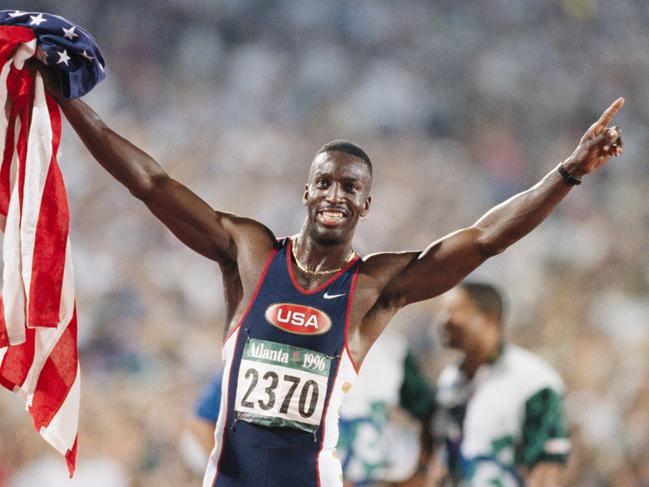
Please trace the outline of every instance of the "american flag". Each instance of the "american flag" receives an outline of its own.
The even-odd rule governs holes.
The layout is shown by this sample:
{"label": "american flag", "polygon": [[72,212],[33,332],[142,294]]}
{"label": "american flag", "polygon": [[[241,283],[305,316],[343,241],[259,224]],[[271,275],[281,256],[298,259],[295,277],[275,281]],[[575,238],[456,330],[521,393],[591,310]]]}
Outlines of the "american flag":
{"label": "american flag", "polygon": [[25,61],[35,56],[49,67],[66,98],[82,96],[104,78],[103,58],[91,36],[81,28],[58,16],[35,12],[0,11],[0,153],[2,157],[0,168],[0,229],[4,232],[2,255],[4,265],[0,305],[0,384],[24,399],[36,429],[51,445],[66,457],[70,475],[74,473],[76,453],[80,391],[80,380],[76,340],[77,332],[75,296],[69,237],[69,213],[65,188],[57,162],[57,153],[61,136],[61,119],[58,105],[45,90],[41,75],[24,69]]}

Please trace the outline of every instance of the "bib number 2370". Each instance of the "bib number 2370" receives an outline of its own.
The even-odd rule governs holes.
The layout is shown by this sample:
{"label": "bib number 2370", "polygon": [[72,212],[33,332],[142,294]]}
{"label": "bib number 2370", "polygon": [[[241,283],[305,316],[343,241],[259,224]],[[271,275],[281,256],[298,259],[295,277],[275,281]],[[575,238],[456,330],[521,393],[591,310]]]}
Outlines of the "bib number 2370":
{"label": "bib number 2370", "polygon": [[323,412],[331,359],[323,354],[306,349],[263,340],[249,339],[245,346],[239,371],[235,404],[236,419],[267,426],[292,428],[310,432],[314,432],[318,428]]}

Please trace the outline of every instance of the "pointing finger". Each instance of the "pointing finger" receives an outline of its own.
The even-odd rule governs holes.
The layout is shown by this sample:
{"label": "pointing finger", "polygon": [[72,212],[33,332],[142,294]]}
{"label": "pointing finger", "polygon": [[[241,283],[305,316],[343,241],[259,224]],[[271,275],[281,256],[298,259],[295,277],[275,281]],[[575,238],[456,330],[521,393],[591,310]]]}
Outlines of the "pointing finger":
{"label": "pointing finger", "polygon": [[608,125],[616,114],[624,104],[624,98],[621,97],[616,100],[605,110],[600,118],[595,125],[602,128],[608,126]]}

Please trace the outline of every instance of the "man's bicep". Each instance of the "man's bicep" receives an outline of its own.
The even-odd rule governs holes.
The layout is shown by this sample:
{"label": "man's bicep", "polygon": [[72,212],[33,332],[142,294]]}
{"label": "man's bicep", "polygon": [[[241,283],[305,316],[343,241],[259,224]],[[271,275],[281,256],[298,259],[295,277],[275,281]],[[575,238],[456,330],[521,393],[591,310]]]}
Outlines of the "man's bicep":
{"label": "man's bicep", "polygon": [[241,246],[261,247],[261,252],[265,255],[266,247],[273,245],[274,239],[271,232],[262,224],[251,219],[215,210],[201,198],[181,183],[171,178],[165,178],[165,180],[156,184],[154,189],[145,197],[141,198],[153,213],[184,243],[202,255],[217,261],[236,261]]}
{"label": "man's bicep", "polygon": [[472,226],[450,234],[434,242],[421,252],[408,253],[409,259],[402,268],[398,270],[383,292],[392,299],[404,305],[434,297],[447,291],[456,285],[484,261],[488,257],[482,250],[480,246],[480,231]]}
{"label": "man's bicep", "polygon": [[173,178],[166,176],[162,176],[159,181],[154,182],[151,189],[141,198],[149,207],[153,206],[158,207],[170,216],[193,227],[208,238],[217,251],[223,252],[227,251],[232,241],[231,231],[223,223],[222,214],[216,211],[200,197],[187,187]]}
{"label": "man's bicep", "polygon": [[199,254],[211,260],[219,260],[219,255],[216,251],[216,249],[209,237],[195,227],[164,208],[154,204],[150,203],[146,205],[152,213],[185,245]]}

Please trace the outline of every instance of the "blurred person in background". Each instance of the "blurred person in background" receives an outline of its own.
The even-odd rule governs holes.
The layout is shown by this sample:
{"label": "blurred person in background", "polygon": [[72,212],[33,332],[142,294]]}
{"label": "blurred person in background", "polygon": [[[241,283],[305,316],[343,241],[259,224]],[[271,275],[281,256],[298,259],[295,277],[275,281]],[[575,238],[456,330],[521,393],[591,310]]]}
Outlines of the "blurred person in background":
{"label": "blurred person in background", "polygon": [[[409,304],[432,298],[453,287],[487,259],[499,253],[537,227],[580,180],[623,152],[619,128],[607,126],[624,102],[618,98],[584,134],[574,152],[534,186],[490,210],[474,224],[434,242],[423,251],[377,253],[361,259],[353,252],[352,241],[358,221],[368,214],[371,201],[372,166],[368,155],[356,145],[339,140],[324,146],[314,157],[302,199],[308,213],[301,230],[293,238],[277,239],[269,228],[256,221],[216,210],[169,174],[152,158],[110,129],[82,100],[66,101],[50,82],[47,89],[54,95],[68,120],[98,162],[137,197],[186,245],[219,265],[223,274],[229,332],[224,347],[226,385],[217,427],[216,442],[204,480],[204,486],[283,485],[290,480],[302,485],[342,485],[342,470],[336,453],[338,409],[369,349],[398,310]],[[294,376],[288,376],[278,363],[292,362]],[[300,400],[293,394],[300,385]],[[285,382],[277,389],[280,376]]]}
{"label": "blurred person in background", "polygon": [[532,353],[505,340],[503,296],[491,284],[464,282],[444,296],[442,333],[445,346],[461,351],[463,355],[460,362],[447,366],[439,376],[436,393],[437,412],[433,427],[435,436],[443,445],[433,461],[429,473],[429,485],[493,486],[512,487],[516,486],[553,487],[560,484],[561,474],[570,450],[563,405],[564,385],[558,373]]}
{"label": "blurred person in background", "polygon": [[419,366],[416,358],[405,336],[396,330],[388,329],[377,340],[365,359],[357,381],[345,398],[340,409],[340,436],[337,449],[341,459],[346,487],[357,487],[377,485],[419,486],[423,480],[422,474],[430,455],[432,443],[428,429],[434,409],[434,397],[432,388]]}
{"label": "blurred person in background", "polygon": [[194,473],[202,473],[207,462],[211,451],[214,446],[214,430],[217,422],[222,392],[222,371],[218,371],[202,393],[192,412],[188,416],[180,435],[179,444],[181,455],[186,466]]}

